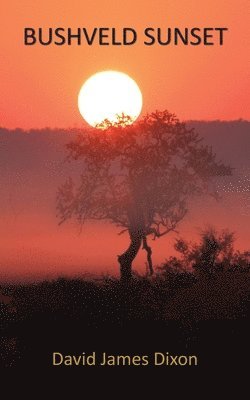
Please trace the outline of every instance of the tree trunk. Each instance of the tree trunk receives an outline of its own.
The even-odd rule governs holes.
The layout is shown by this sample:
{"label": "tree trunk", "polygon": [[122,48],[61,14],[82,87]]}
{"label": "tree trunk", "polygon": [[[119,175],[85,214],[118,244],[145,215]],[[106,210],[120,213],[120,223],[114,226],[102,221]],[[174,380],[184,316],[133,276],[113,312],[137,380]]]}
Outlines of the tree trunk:
{"label": "tree trunk", "polygon": [[147,253],[147,259],[149,270],[149,274],[152,275],[153,275],[154,271],[153,269],[152,256],[152,250],[150,246],[148,245],[146,236],[143,236],[143,248]]}
{"label": "tree trunk", "polygon": [[127,284],[131,281],[132,275],[132,263],[136,256],[137,255],[142,243],[142,236],[140,232],[138,231],[131,231],[129,232],[130,236],[130,244],[127,250],[122,254],[118,256],[118,260],[120,265],[120,270],[121,282]]}

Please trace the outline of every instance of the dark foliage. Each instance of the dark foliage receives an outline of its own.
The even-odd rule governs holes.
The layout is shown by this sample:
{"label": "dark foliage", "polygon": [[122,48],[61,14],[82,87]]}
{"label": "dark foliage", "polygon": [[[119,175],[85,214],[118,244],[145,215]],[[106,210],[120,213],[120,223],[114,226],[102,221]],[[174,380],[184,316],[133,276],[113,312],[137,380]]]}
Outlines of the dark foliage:
{"label": "dark foliage", "polygon": [[208,227],[201,232],[199,242],[195,243],[179,238],[176,241],[174,246],[180,257],[175,257],[171,256],[160,268],[162,272],[167,274],[176,272],[193,271],[197,274],[203,273],[208,275],[223,271],[236,271],[249,272],[250,268],[250,251],[245,251],[241,252],[234,249],[235,237],[234,233],[227,230],[218,231],[212,227]]}

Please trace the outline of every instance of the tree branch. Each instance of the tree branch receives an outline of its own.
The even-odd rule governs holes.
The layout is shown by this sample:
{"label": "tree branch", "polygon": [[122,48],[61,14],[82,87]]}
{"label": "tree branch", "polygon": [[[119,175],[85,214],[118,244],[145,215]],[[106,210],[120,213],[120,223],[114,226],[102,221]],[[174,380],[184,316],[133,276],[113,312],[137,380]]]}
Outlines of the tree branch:
{"label": "tree branch", "polygon": [[147,253],[147,260],[149,268],[150,275],[153,275],[154,272],[152,260],[152,251],[150,246],[148,246],[146,235],[144,235],[143,238],[143,247],[142,247]]}

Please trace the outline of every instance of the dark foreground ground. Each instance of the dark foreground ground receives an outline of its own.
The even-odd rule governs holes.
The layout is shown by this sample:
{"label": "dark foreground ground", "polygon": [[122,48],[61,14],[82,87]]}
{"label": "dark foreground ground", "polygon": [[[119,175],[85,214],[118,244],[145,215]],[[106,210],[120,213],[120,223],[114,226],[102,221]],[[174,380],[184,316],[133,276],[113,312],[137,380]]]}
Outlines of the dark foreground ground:
{"label": "dark foreground ground", "polygon": [[[5,369],[39,372],[49,370],[53,373],[67,369],[68,374],[79,373],[86,378],[98,374],[107,374],[111,378],[116,371],[127,371],[126,374],[137,374],[139,370],[150,380],[154,372],[168,380],[175,374],[189,375],[193,379],[199,370],[208,379],[219,379],[222,373],[228,377],[244,374],[242,363],[247,354],[249,332],[248,325],[248,303],[249,273],[227,272],[208,277],[195,278],[192,274],[179,274],[166,278],[162,277],[151,280],[136,278],[130,287],[123,287],[118,281],[111,279],[96,281],[73,280],[59,279],[55,281],[27,285],[5,286],[1,287],[1,366]],[[88,355],[96,351],[97,365],[101,360],[103,351],[111,355],[148,355],[149,366],[64,366],[52,366],[52,352],[59,352],[64,355],[80,355],[84,352]],[[172,355],[197,355],[198,366],[154,366],[154,352],[168,353]]]}

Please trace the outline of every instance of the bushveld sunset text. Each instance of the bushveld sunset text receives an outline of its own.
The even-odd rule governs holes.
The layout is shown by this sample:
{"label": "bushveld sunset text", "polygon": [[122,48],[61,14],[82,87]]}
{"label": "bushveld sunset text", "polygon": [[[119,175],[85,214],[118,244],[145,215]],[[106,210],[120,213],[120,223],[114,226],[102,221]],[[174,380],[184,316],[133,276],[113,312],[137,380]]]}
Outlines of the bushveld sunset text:
{"label": "bushveld sunset text", "polygon": [[127,27],[120,29],[104,27],[97,27],[90,29],[84,28],[66,28],[62,27],[50,28],[44,28],[24,27],[24,42],[25,46],[40,45],[46,46],[51,45],[61,46],[65,45],[92,46],[90,45],[108,46],[130,46],[140,42],[147,46],[158,45],[163,46],[172,45],[211,46],[216,45],[223,46],[225,41],[224,37],[229,28],[224,27],[218,27],[166,28],[159,28],[149,27],[145,28],[143,32],[137,32],[135,28]]}

